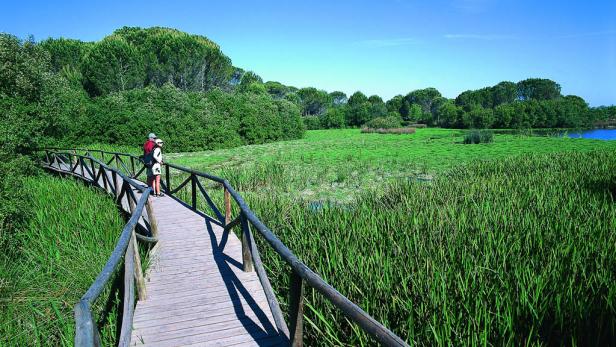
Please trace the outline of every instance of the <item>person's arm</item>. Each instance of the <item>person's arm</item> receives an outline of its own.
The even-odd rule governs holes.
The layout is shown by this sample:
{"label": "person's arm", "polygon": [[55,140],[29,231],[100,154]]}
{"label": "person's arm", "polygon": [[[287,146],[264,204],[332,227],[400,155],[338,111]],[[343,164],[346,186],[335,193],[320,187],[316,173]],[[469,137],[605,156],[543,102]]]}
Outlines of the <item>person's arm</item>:
{"label": "person's arm", "polygon": [[154,159],[155,159],[157,163],[162,164],[163,160],[162,151],[160,148],[155,148],[154,151]]}

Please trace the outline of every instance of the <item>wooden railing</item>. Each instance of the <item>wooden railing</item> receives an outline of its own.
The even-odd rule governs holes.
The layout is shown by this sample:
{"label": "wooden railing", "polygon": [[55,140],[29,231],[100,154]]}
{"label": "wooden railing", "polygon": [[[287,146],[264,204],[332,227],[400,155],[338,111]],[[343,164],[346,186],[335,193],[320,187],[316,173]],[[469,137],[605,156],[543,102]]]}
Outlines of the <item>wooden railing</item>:
{"label": "wooden railing", "polygon": [[[149,243],[157,243],[158,228],[149,199],[151,188],[139,184],[121,170],[114,168],[94,157],[90,153],[78,154],[74,151],[44,150],[43,166],[47,169],[61,174],[74,176],[84,180],[108,193],[113,195],[120,208],[127,214],[128,220],[121,233],[114,250],[94,282],[76,305],[74,309],[76,327],[75,340],[75,346],[101,346],[101,337],[91,307],[101,294],[118,268],[121,261],[124,260],[123,287],[122,299],[123,303],[120,333],[118,341],[118,346],[128,346],[130,342],[135,302],[135,286],[140,300],[146,300],[147,295],[141,261],[138,249],[137,240]],[[138,199],[135,190],[140,191],[141,195]]]}
{"label": "wooden railing", "polygon": [[[386,346],[408,346],[403,340],[372,317],[326,282],[317,274],[296,257],[292,251],[263,223],[259,220],[243,199],[225,179],[170,163],[164,163],[163,177],[161,178],[163,190],[195,211],[207,215],[198,209],[198,196],[203,197],[226,234],[236,227],[241,229],[243,264],[243,271],[256,271],[263,288],[277,328],[282,335],[287,336],[292,346],[303,346],[303,309],[305,284],[315,289],[342,312],[344,316],[354,322],[364,331]],[[253,227],[279,256],[290,266],[289,310],[289,325],[285,321],[282,312],[265,270],[251,230]],[[144,171],[138,156],[122,153],[83,149],[70,149],[71,153],[83,152],[89,155],[96,154],[109,165],[115,163],[117,169],[132,178],[138,177]],[[224,189],[224,215],[216,205],[199,179],[206,179]],[[172,178],[181,175],[188,175],[178,185]],[[231,201],[235,203],[238,215],[233,219]],[[182,198],[180,193],[184,191],[189,198]]]}

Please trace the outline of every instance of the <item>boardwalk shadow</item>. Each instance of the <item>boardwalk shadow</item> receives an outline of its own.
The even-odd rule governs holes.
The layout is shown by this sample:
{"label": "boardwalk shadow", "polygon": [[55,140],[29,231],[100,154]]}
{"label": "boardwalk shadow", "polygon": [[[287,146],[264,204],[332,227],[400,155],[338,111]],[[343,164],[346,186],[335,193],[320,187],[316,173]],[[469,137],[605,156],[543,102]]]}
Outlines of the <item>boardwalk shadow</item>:
{"label": "boardwalk shadow", "polygon": [[[218,243],[217,236],[212,227],[211,218],[206,218],[205,222],[208,233],[210,237],[215,262],[222,277],[223,281],[233,303],[233,308],[238,319],[254,339],[259,344],[258,340],[265,340],[270,343],[270,338],[280,337],[281,335],[251,294],[234,272],[231,266],[241,269],[243,264],[224,253],[224,248],[228,239],[228,233],[224,233]],[[241,300],[243,299],[257,318],[256,322],[254,318],[247,315]]]}

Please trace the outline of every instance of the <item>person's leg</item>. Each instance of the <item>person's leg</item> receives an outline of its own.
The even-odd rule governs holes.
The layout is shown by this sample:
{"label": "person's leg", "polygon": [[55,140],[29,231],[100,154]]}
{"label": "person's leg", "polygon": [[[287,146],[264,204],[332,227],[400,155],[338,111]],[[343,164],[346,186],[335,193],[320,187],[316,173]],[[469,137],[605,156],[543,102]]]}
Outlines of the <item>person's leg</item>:
{"label": "person's leg", "polygon": [[155,186],[156,194],[160,196],[161,192],[160,191],[160,175],[156,175],[155,178]]}
{"label": "person's leg", "polygon": [[148,175],[147,178],[147,186],[153,189],[151,194],[154,195],[156,194],[154,185],[155,179],[154,175]]}

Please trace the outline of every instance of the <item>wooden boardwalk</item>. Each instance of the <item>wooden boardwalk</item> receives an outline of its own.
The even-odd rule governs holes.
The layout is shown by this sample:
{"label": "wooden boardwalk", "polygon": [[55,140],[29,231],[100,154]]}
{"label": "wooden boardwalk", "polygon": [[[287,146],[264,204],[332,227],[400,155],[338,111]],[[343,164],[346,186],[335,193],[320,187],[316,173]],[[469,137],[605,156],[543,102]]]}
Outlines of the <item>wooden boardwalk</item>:
{"label": "wooden boardwalk", "polygon": [[284,341],[278,334],[262,286],[255,272],[242,272],[242,243],[233,232],[223,235],[223,228],[208,218],[202,217],[171,197],[152,198],[159,229],[158,251],[151,261],[146,277],[147,299],[137,303],[134,317],[131,345],[172,346],[237,346],[264,346],[279,345]]}
{"label": "wooden boardwalk", "polygon": [[[242,267],[242,243],[233,232],[225,233],[217,222],[192,210],[182,202],[168,196],[160,197],[150,197],[158,226],[158,241],[155,252],[151,256],[146,276],[147,299],[137,302],[133,319],[133,326],[130,346],[275,346],[288,344],[287,338],[279,335],[262,286],[256,272],[243,272]],[[70,167],[65,164],[55,164],[58,169],[70,172]],[[86,171],[85,176],[90,177]]]}

